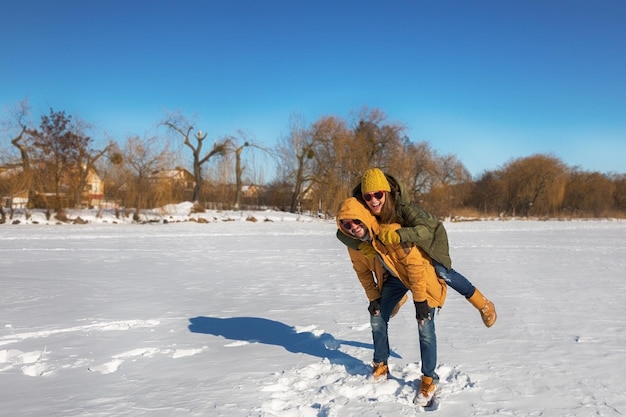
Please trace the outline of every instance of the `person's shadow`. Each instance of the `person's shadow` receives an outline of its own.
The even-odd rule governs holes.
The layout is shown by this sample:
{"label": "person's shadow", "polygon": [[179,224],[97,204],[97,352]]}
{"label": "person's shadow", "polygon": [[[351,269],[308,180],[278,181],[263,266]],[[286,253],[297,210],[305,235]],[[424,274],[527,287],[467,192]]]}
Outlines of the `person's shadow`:
{"label": "person's shadow", "polygon": [[[357,347],[373,349],[373,345],[352,341],[338,340],[326,332],[318,336],[310,332],[297,332],[295,328],[276,321],[257,317],[236,317],[230,318],[202,317],[190,318],[189,330],[194,333],[200,333],[221,336],[227,339],[280,346],[292,353],[302,353],[321,358],[327,358],[331,363],[343,365],[349,374],[357,374],[364,375],[370,372],[362,361],[339,350],[340,345],[349,345]],[[392,356],[398,357],[400,356],[392,352]]]}

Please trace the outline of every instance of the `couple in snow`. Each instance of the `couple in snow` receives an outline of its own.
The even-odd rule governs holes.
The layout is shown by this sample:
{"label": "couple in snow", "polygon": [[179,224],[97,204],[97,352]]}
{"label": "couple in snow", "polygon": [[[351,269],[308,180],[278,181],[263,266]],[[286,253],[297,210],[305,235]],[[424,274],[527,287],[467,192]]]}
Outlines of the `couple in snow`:
{"label": "couple in snow", "polygon": [[337,215],[337,237],[346,245],[356,273],[369,301],[369,310],[374,346],[373,369],[372,377],[376,380],[387,378],[388,372],[389,345],[387,328],[388,322],[407,299],[406,292],[411,291],[414,303],[418,328],[422,366],[421,384],[414,400],[415,404],[425,406],[431,402],[439,379],[435,371],[437,360],[437,347],[434,321],[435,311],[443,306],[448,286],[464,296],[480,313],[483,323],[490,328],[497,318],[494,304],[490,301],[463,275],[452,269],[447,234],[442,223],[429,213],[411,203],[402,184],[392,176],[384,173],[377,167],[364,172],[361,182],[354,188],[352,197],[342,202]]}

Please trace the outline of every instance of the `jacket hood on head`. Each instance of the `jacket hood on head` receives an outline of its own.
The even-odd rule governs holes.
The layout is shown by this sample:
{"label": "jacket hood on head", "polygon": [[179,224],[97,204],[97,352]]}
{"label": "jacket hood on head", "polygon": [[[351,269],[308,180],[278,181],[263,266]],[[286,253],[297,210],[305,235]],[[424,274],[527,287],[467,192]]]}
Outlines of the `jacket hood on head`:
{"label": "jacket hood on head", "polygon": [[349,219],[358,219],[367,227],[371,237],[376,230],[378,224],[375,218],[371,213],[357,198],[352,197],[343,201],[340,206],[337,215],[337,226],[345,235],[352,236],[344,230],[340,223],[342,220]]}

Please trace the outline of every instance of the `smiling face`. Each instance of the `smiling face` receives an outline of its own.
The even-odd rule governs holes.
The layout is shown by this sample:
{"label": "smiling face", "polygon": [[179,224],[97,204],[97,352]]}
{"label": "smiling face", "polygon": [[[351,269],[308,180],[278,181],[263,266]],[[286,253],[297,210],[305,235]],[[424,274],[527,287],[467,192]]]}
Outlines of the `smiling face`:
{"label": "smiling face", "polygon": [[375,215],[379,215],[386,200],[386,192],[382,191],[375,192],[363,194],[363,198],[371,212]]}
{"label": "smiling face", "polygon": [[343,229],[351,235],[359,239],[362,239],[366,237],[368,232],[364,225],[360,220],[356,219],[344,219],[340,221],[340,222]]}

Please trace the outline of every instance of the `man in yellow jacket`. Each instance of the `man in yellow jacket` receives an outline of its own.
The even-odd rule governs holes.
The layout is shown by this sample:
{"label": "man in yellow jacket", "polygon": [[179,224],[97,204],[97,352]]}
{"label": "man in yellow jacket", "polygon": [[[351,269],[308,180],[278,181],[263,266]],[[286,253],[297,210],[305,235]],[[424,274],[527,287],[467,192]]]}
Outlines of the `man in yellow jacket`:
{"label": "man in yellow jacket", "polygon": [[414,401],[417,405],[426,406],[431,402],[439,378],[435,371],[437,360],[437,349],[434,319],[436,309],[442,307],[445,301],[447,288],[445,282],[437,277],[430,259],[419,247],[411,243],[398,243],[385,246],[376,237],[379,231],[379,226],[374,216],[355,198],[349,198],[342,203],[338,211],[337,220],[339,229],[348,236],[362,240],[370,250],[357,250],[348,248],[353,267],[370,303],[368,307],[374,344],[374,363],[373,378],[378,379],[386,378],[388,370],[389,347],[387,325],[394,309],[408,291],[411,291],[416,309],[422,365],[422,374],[421,385]]}

